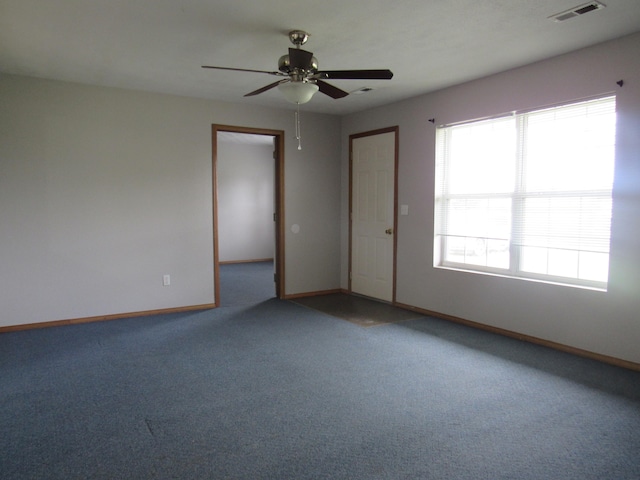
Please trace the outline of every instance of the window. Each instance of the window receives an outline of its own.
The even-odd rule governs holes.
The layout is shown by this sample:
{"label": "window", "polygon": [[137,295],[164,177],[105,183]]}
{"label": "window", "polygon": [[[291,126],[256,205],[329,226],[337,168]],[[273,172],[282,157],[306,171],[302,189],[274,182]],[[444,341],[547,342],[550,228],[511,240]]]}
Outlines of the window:
{"label": "window", "polygon": [[615,96],[587,101],[479,121],[440,127],[437,131],[434,258],[436,266],[455,268],[606,289],[608,274],[612,192],[615,151]]}

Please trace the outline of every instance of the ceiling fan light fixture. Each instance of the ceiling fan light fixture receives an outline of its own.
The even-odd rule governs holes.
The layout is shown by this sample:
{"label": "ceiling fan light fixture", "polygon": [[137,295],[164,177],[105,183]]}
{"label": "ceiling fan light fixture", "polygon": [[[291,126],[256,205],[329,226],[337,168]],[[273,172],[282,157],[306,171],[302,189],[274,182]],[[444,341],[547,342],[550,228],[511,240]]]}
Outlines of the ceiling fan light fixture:
{"label": "ceiling fan light fixture", "polygon": [[290,82],[282,83],[278,85],[278,88],[281,92],[287,101],[296,104],[303,104],[309,102],[313,96],[320,88],[314,83],[299,81],[292,81]]}

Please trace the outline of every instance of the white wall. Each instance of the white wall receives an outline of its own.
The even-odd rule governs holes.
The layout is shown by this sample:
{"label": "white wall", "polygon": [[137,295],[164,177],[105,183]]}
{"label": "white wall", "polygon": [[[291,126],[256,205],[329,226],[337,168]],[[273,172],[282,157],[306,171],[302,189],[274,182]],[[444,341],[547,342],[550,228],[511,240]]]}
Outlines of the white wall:
{"label": "white wall", "polygon": [[[397,283],[397,301],[411,306],[458,317],[634,362],[640,361],[640,135],[640,33],[624,38],[385,107],[344,117],[342,127],[342,286],[347,287],[348,229],[348,136],[352,134],[399,124],[399,204],[409,204],[409,216],[399,216],[398,228]],[[617,95],[618,123],[610,276],[608,293],[533,282],[437,269],[433,267],[434,127],[427,119],[435,118],[438,125],[552,104],[615,91]],[[622,89],[615,84],[621,78],[624,82]]]}
{"label": "white wall", "polygon": [[218,141],[217,182],[219,259],[221,262],[246,261],[274,258],[275,250],[275,231],[273,217],[275,210],[275,161],[273,157],[274,146],[261,144],[245,144],[228,141]]}
{"label": "white wall", "polygon": [[[16,325],[213,303],[213,259],[211,125],[215,123],[285,131],[285,294],[332,289],[339,285],[339,225],[333,220],[339,216],[340,150],[339,120],[334,116],[302,113],[306,134],[304,150],[297,151],[292,109],[277,110],[188,98],[6,75],[0,75],[0,326]],[[162,287],[162,274],[171,274],[171,287]],[[288,227],[295,222],[304,226],[295,236]]]}

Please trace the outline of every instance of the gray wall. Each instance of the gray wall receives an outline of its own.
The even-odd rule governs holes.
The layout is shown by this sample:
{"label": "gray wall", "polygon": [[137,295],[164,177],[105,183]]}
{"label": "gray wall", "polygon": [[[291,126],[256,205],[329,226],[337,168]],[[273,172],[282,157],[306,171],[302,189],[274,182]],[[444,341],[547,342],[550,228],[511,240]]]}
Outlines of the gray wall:
{"label": "gray wall", "polygon": [[217,181],[219,261],[223,262],[246,261],[274,258],[275,250],[275,231],[273,217],[275,210],[275,161],[273,157],[273,142],[269,145],[235,143],[231,141],[222,141],[218,140]]}
{"label": "gray wall", "polygon": [[[640,34],[631,36],[385,107],[344,117],[342,129],[342,285],[347,286],[348,226],[348,138],[351,134],[399,124],[399,204],[409,204],[409,216],[398,216],[397,301],[424,309],[458,317],[634,362],[640,361],[640,159]],[[494,115],[520,109],[534,108],[614,91],[617,93],[618,123],[610,276],[608,292],[603,292],[500,277],[443,270],[433,268],[434,146],[434,125],[427,120],[435,117],[437,125]],[[620,79],[625,80],[622,89],[615,84]]]}
{"label": "gray wall", "polygon": [[[336,288],[339,284],[339,224],[333,220],[339,216],[340,150],[339,120],[334,116],[302,113],[307,134],[303,151],[297,151],[292,110],[277,110],[188,98],[4,75],[0,75],[0,326],[7,326],[213,303],[212,148],[211,127],[212,123],[285,130],[285,261],[285,292],[289,294]],[[171,287],[162,287],[162,274],[171,274]],[[295,236],[289,228],[294,222],[304,226]]]}

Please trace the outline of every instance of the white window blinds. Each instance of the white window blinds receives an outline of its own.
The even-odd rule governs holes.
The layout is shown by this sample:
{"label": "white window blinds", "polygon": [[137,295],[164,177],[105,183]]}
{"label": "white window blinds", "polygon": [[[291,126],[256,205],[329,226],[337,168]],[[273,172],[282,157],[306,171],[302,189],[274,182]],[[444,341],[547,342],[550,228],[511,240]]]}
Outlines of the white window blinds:
{"label": "white window blinds", "polygon": [[603,287],[607,280],[615,146],[615,96],[598,99],[459,125],[440,127],[437,132],[436,193],[436,264],[499,272],[506,274]]}

